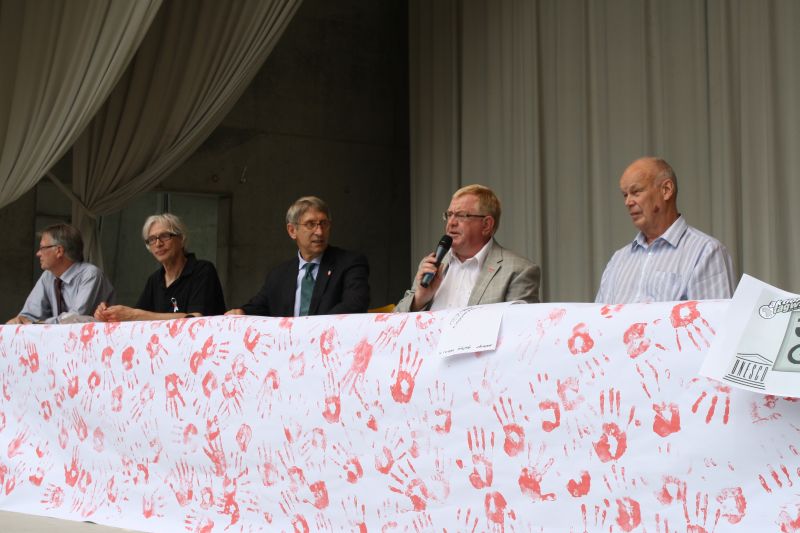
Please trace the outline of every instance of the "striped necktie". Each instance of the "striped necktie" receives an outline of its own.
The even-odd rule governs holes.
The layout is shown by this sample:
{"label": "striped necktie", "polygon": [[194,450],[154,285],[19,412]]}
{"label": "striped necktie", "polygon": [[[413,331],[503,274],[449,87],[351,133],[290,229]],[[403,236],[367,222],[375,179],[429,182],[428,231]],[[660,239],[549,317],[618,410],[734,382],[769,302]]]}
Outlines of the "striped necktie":
{"label": "striped necktie", "polygon": [[303,267],[306,271],[301,283],[301,295],[299,312],[299,316],[307,316],[309,311],[310,304],[314,286],[315,280],[313,275],[314,269],[317,265],[314,263],[306,263]]}
{"label": "striped necktie", "polygon": [[56,316],[60,316],[64,312],[67,310],[62,291],[63,282],[60,278],[56,277],[54,281],[56,300],[57,313]]}

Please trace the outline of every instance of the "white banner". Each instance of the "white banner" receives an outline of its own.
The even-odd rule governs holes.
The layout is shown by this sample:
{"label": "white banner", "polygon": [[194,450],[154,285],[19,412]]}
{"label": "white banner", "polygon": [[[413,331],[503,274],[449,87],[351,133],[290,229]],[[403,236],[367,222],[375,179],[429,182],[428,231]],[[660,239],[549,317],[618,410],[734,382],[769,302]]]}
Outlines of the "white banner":
{"label": "white banner", "polygon": [[160,322],[0,327],[0,508],[151,531],[434,531],[718,531],[793,530],[800,524],[800,405],[794,400],[746,392],[697,375],[729,302],[682,303],[617,306],[574,304],[513,305],[505,311],[496,351],[439,358],[436,349],[446,313],[358,315],[288,319],[221,317]]}

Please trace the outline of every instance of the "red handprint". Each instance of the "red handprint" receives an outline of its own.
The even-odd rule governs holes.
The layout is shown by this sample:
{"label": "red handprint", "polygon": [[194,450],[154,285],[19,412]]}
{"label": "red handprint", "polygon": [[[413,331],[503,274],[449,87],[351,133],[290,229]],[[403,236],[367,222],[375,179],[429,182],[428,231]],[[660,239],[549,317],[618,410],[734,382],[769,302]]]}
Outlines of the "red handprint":
{"label": "red handprint", "polygon": [[[173,373],[165,376],[166,404],[167,412],[173,416],[178,418],[180,408],[185,407],[186,403],[181,394],[180,393],[179,386],[184,384],[177,374]],[[179,409],[178,402],[180,402],[180,407]]]}
{"label": "red handprint", "polygon": [[353,358],[351,366],[342,380],[342,385],[345,389],[349,386],[349,391],[355,391],[357,385],[362,384],[365,378],[365,374],[371,359],[373,352],[373,346],[368,343],[366,339],[362,339],[355,347],[353,351]]}
{"label": "red handprint", "polygon": [[487,455],[487,442],[485,430],[474,426],[471,431],[467,431],[467,439],[468,447],[472,455],[473,469],[469,476],[470,482],[475,489],[482,489],[491,486],[493,481],[493,464],[487,456],[491,456],[494,446],[494,432],[490,432],[488,442],[489,446]]}
{"label": "red handprint", "polygon": [[678,351],[682,350],[679,333],[682,329],[697,349],[701,349],[698,339],[702,340],[706,347],[710,347],[710,343],[702,329],[706,329],[709,336],[715,335],[715,331],[703,317],[697,309],[698,302],[694,301],[690,301],[674,306],[670,316],[671,323],[675,331],[675,335]]}
{"label": "red handprint", "polygon": [[[513,404],[511,398],[506,398],[500,397],[497,403],[493,406],[493,410],[505,433],[504,450],[509,457],[515,456],[521,452],[525,444],[525,432],[521,425],[517,422]],[[521,404],[518,404],[518,410],[522,410]]]}
{"label": "red handprint", "polygon": [[584,354],[591,350],[594,346],[594,341],[589,333],[585,323],[581,322],[574,326],[572,335],[568,340],[568,346],[569,350],[573,355]]}
{"label": "red handprint", "polygon": [[415,351],[412,360],[411,353],[412,347],[410,343],[407,348],[406,355],[404,356],[404,349],[401,347],[400,357],[398,361],[398,369],[392,372],[391,377],[395,378],[395,382],[390,388],[393,399],[399,403],[408,403],[413,394],[415,383],[415,379],[421,367],[423,360],[419,355],[419,350]]}
{"label": "red handprint", "polygon": [[403,314],[401,315],[391,315],[395,320],[399,320],[399,324],[397,326],[389,325],[380,333],[375,343],[380,349],[387,348],[391,342],[391,349],[394,350],[397,339],[402,332],[408,320],[409,316],[408,314]]}
{"label": "red handprint", "polygon": [[146,350],[150,358],[150,364],[151,372],[155,373],[156,370],[160,369],[164,361],[164,355],[168,355],[167,350],[162,345],[157,334],[152,334],[150,340],[146,346]]}
{"label": "red handprint", "polygon": [[[431,428],[438,434],[449,434],[452,424],[452,408],[454,399],[453,394],[450,394],[448,399],[445,382],[441,382],[436,379],[433,388],[428,387],[428,394],[430,405],[433,410],[433,414],[436,418]],[[428,412],[426,412],[426,419],[427,421]]]}
{"label": "red handprint", "polygon": [[414,511],[424,511],[427,506],[427,501],[430,496],[427,487],[418,475],[411,461],[407,458],[405,461],[405,467],[399,462],[395,463],[391,476],[399,486],[390,486],[389,489],[394,492],[404,495],[409,498]]}
{"label": "red handprint", "polygon": [[40,503],[44,504],[46,509],[54,509],[58,508],[63,504],[64,498],[64,492],[61,487],[50,483],[44,493],[43,498]]}
{"label": "red handprint", "polygon": [[279,507],[286,517],[290,519],[295,532],[300,533],[307,533],[310,531],[306,518],[297,511],[300,501],[294,493],[285,491],[281,491],[281,498],[283,500],[279,503]]}
{"label": "red handprint", "polygon": [[647,323],[634,323],[627,329],[623,335],[623,341],[626,346],[628,354],[631,359],[635,359],[649,349],[651,341],[645,334]]}
{"label": "red handprint", "polygon": [[325,399],[322,414],[324,419],[329,423],[339,423],[341,412],[341,401],[339,384],[331,368],[327,373],[326,379],[324,383]]}
{"label": "red handprint", "polygon": [[541,485],[544,477],[554,462],[554,458],[550,458],[545,462],[544,466],[540,466],[544,452],[544,445],[541,445],[538,451],[538,455],[535,461],[531,461],[531,446],[528,447],[528,458],[529,466],[523,467],[518,478],[518,484],[523,495],[528,497],[535,502],[538,501],[552,501],[556,499],[555,493],[543,493]]}
{"label": "red handprint", "polygon": [[[716,392],[711,397],[710,404],[705,417],[706,424],[709,424],[714,416],[720,396],[724,398],[724,407],[722,417],[722,424],[728,424],[730,415],[730,403],[731,405],[730,394],[731,388],[727,386],[718,383],[711,380],[704,380],[704,383],[712,385]],[[697,413],[700,405],[708,395],[707,391],[702,391],[693,405],[691,409],[692,413]],[[694,378],[691,383],[701,382],[698,378]]]}
{"label": "red handprint", "polygon": [[471,533],[476,533],[479,519],[477,513],[473,513],[473,509],[469,508],[464,509],[459,506],[456,510],[455,518],[455,522],[459,524],[459,526],[463,524],[463,529],[459,527],[458,531],[465,531]]}
{"label": "red handprint", "polygon": [[196,474],[194,469],[187,464],[185,460],[181,460],[177,464],[170,472],[167,477],[167,483],[174,493],[179,506],[184,507],[194,500],[194,487],[196,483]]}
{"label": "red handprint", "polygon": [[[627,436],[625,430],[621,428],[616,421],[611,420],[602,424],[603,431],[599,439],[592,444],[598,457],[603,462],[616,461],[624,454],[627,448]],[[600,409],[600,414],[603,419],[615,418],[619,419],[621,415],[621,397],[620,392],[610,388],[607,394],[601,392],[599,399]],[[631,406],[627,419],[626,428],[634,421],[635,407]],[[612,450],[612,444],[610,440],[614,441],[615,445]],[[606,398],[608,403],[608,407],[606,407]]]}
{"label": "red handprint", "polygon": [[358,533],[367,533],[366,516],[366,508],[364,504],[359,502],[358,497],[354,495],[346,498],[341,501],[341,506],[348,524],[354,528]]}
{"label": "red handprint", "polygon": [[346,450],[340,445],[340,444],[334,443],[332,446],[332,451],[337,455],[331,460],[341,468],[345,478],[348,483],[354,484],[363,477],[363,468],[357,456]]}

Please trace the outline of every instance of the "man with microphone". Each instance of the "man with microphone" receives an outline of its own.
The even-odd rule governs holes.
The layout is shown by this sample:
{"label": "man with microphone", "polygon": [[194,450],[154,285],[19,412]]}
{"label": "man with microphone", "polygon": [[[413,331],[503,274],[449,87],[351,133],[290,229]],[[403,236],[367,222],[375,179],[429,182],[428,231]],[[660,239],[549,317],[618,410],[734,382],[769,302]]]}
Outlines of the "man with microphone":
{"label": "man with microphone", "polygon": [[[470,185],[455,191],[448,209],[443,215],[446,233],[434,252],[424,258],[421,262],[412,287],[397,305],[395,311],[401,312],[443,309],[518,300],[533,303],[539,302],[540,267],[528,260],[500,246],[493,237],[499,225],[501,211],[500,202],[492,190],[482,185]],[[452,247],[447,252],[449,241]]]}

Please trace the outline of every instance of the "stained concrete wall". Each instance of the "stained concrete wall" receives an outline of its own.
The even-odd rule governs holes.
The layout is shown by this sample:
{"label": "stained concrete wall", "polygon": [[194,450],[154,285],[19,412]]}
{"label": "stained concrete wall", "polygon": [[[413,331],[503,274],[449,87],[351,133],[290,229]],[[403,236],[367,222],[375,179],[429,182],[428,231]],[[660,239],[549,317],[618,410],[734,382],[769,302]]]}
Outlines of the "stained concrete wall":
{"label": "stained concrete wall", "polygon": [[[330,204],[334,221],[332,244],[366,253],[371,265],[372,306],[398,301],[409,281],[409,200],[407,4],[400,0],[305,0],[255,79],[225,120],[196,153],[160,185],[160,189],[212,193],[230,196],[231,211],[226,299],[231,307],[243,304],[261,285],[267,270],[297,251],[286,233],[284,219],[287,206],[300,195],[315,194]],[[22,306],[33,276],[31,256],[34,235],[35,192],[0,210],[0,221],[6,229],[0,236],[7,260],[0,263],[0,288],[5,296],[0,303],[0,317],[10,317]]]}

